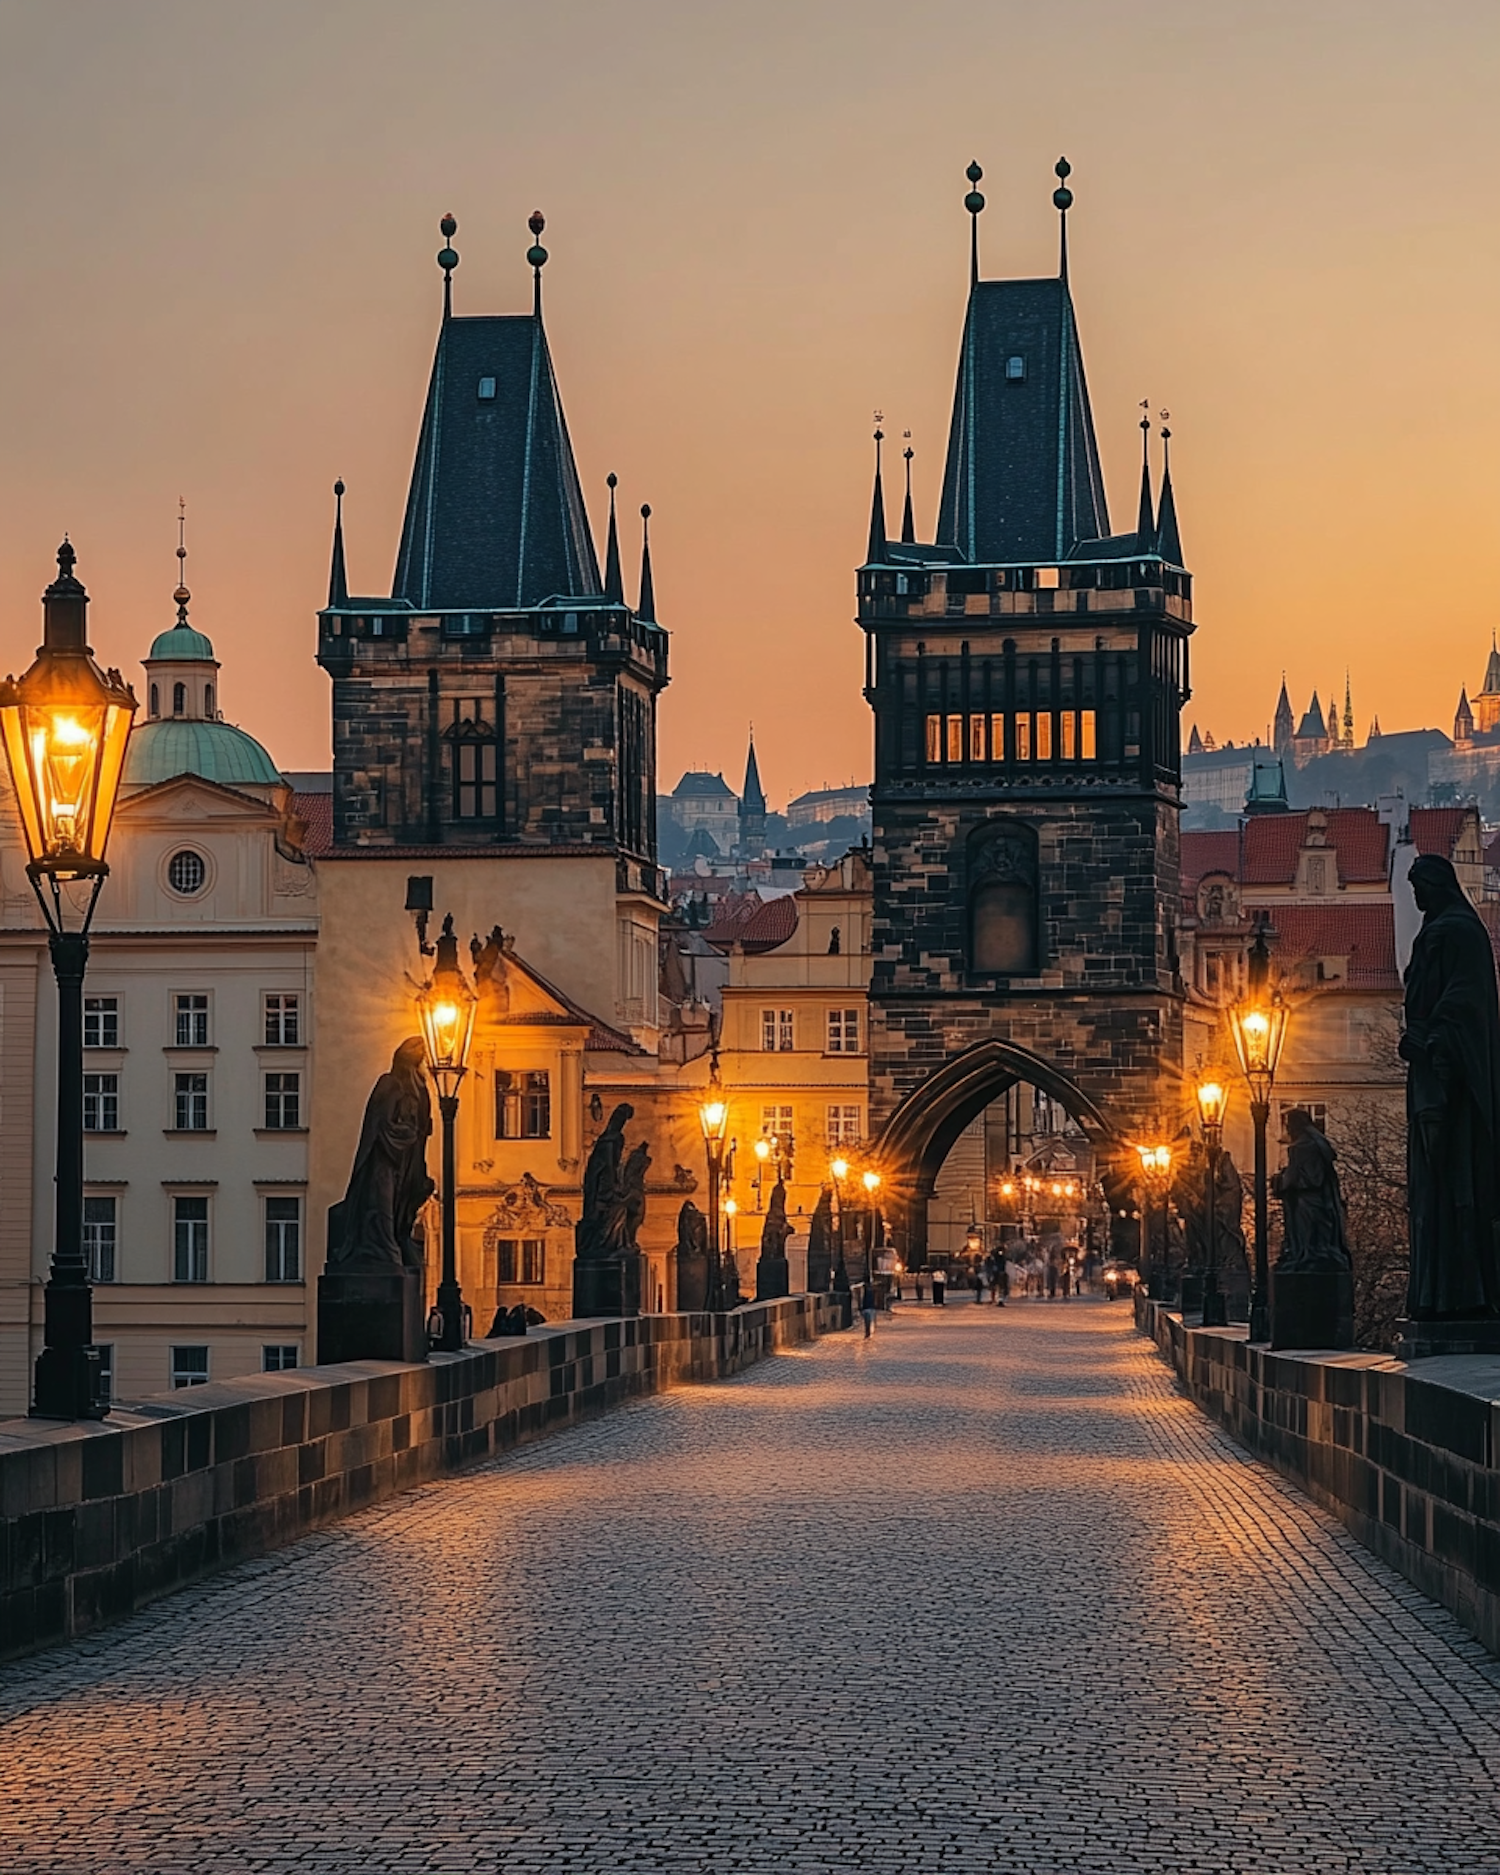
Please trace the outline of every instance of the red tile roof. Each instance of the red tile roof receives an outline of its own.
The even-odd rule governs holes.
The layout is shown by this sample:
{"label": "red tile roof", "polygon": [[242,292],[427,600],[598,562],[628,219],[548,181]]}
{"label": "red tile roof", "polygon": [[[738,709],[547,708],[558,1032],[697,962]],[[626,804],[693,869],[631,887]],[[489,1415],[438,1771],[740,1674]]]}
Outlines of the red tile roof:
{"label": "red tile roof", "polygon": [[1435,854],[1451,860],[1454,848],[1473,810],[1461,807],[1411,808],[1409,816],[1411,838],[1419,854]]}
{"label": "red tile roof", "polygon": [[303,843],[303,852],[310,857],[320,857],[331,849],[333,842],[333,798],[331,793],[307,793],[295,792],[292,797],[292,812],[306,824],[306,831]]}
{"label": "red tile roof", "polygon": [[1323,958],[1348,958],[1347,973],[1343,980],[1349,988],[1394,989],[1401,987],[1396,962],[1393,906],[1389,904],[1346,904],[1325,907],[1277,905],[1273,915],[1276,936],[1270,947],[1284,970],[1302,961]]}
{"label": "red tile roof", "polygon": [[720,949],[727,949],[735,943],[741,944],[747,953],[756,954],[771,950],[786,942],[795,932],[799,920],[795,897],[790,893],[762,901],[748,895],[732,907],[721,907],[713,923],[703,933],[706,940]]}
{"label": "red tile roof", "polygon": [[[1295,881],[1298,856],[1305,843],[1309,814],[1305,812],[1251,816],[1245,821],[1243,847],[1243,882],[1252,885],[1291,884]],[[1339,878],[1344,883],[1373,883],[1387,880],[1387,829],[1375,810],[1370,808],[1327,809],[1327,846],[1337,850]]]}
{"label": "red tile roof", "polygon": [[1223,873],[1235,879],[1239,877],[1240,855],[1240,835],[1237,829],[1222,830],[1189,830],[1181,833],[1181,872],[1184,895],[1191,896],[1200,880],[1209,873]]}

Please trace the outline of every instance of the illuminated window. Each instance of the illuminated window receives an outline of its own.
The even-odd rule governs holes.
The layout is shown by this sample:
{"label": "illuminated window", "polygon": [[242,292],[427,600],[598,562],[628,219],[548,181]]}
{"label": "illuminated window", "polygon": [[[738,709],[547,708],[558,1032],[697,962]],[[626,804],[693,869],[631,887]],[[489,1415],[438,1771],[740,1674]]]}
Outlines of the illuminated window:
{"label": "illuminated window", "polygon": [[548,1070],[497,1070],[495,1076],[496,1122],[495,1133],[499,1139],[543,1139],[551,1136],[550,1076]]}
{"label": "illuminated window", "polygon": [[1050,712],[1038,711],[1035,715],[1035,752],[1037,760],[1043,762],[1052,760],[1052,717]]}
{"label": "illuminated window", "polygon": [[1062,760],[1070,762],[1076,759],[1077,751],[1077,718],[1073,711],[1065,711],[1060,717],[1061,750],[1060,755]]}
{"label": "illuminated window", "polygon": [[941,717],[936,714],[931,714],[926,717],[926,735],[925,742],[927,762],[935,764],[941,761],[942,750],[941,733]]}
{"label": "illuminated window", "polygon": [[949,763],[957,764],[963,761],[963,731],[964,719],[960,716],[954,715],[946,718],[946,758]]}
{"label": "illuminated window", "polygon": [[976,714],[969,718],[969,761],[977,763],[985,761],[985,717]]}
{"label": "illuminated window", "polygon": [[1096,759],[1096,722],[1095,711],[1085,710],[1080,713],[1080,755],[1083,760],[1090,761]]}
{"label": "illuminated window", "polygon": [[1019,762],[1029,762],[1031,758],[1031,717],[1029,713],[1021,713],[1015,717],[1015,759]]}
{"label": "illuminated window", "polygon": [[1005,757],[1005,720],[1002,714],[994,714],[990,719],[991,754],[989,758],[993,761],[1003,761]]}
{"label": "illuminated window", "polygon": [[827,1142],[830,1147],[857,1144],[862,1137],[862,1110],[858,1105],[841,1104],[827,1106]]}

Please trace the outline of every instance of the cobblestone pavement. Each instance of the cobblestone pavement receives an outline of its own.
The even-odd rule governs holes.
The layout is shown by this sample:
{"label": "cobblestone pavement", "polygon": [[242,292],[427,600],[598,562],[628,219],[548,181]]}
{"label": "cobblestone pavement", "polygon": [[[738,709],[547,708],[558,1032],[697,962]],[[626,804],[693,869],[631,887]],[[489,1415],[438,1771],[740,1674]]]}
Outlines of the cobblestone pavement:
{"label": "cobblestone pavement", "polygon": [[1117,1307],[1087,1302],[907,1309],[869,1341],[837,1336],[726,1382],[645,1401],[459,1478],[428,1486],[160,1604],[122,1626],[0,1672],[0,1869],[72,1875],[381,1871],[751,1872],[1110,1871],[1294,1872],[1500,1870],[1500,1670],[1456,1625],[1207,1424]]}

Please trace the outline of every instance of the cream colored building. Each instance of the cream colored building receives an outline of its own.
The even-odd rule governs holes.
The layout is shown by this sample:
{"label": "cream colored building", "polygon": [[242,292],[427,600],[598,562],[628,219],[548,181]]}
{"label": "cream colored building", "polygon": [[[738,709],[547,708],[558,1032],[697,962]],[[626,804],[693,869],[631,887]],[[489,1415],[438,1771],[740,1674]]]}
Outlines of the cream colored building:
{"label": "cream colored building", "polygon": [[[110,846],[111,874],[100,896],[85,987],[85,1233],[94,1275],[94,1331],[117,1399],[301,1362],[309,1349],[306,1222],[317,886],[296,797],[262,746],[220,715],[219,668],[209,639],[187,623],[184,588],[177,624],[153,642]],[[57,997],[42,922],[28,883],[15,803],[7,792],[0,824],[0,1121],[0,1416],[25,1412],[41,1330],[43,1289],[52,1250]]]}

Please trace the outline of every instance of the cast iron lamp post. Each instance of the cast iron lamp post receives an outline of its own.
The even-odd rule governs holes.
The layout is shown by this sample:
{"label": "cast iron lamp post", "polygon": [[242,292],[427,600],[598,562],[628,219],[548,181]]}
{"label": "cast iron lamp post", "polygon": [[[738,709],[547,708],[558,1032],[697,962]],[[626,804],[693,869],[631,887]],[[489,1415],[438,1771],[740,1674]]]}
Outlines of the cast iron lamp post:
{"label": "cast iron lamp post", "polygon": [[710,1085],[697,1111],[706,1151],[708,1174],[709,1264],[708,1301],[711,1308],[718,1309],[725,1305],[721,1255],[721,1197],[729,1108],[720,1080],[717,1053],[712,1056]]}
{"label": "cast iron lamp post", "polygon": [[[1166,1198],[1172,1165],[1171,1146],[1160,1144],[1153,1146],[1137,1146],[1142,1174],[1142,1218],[1146,1243],[1146,1276],[1151,1296],[1165,1302],[1167,1285]],[[1153,1217],[1153,1199],[1160,1208],[1162,1228],[1159,1253]]]}
{"label": "cast iron lamp post", "polygon": [[86,641],[87,592],[73,574],[76,555],[66,539],[57,554],[58,577],[44,593],[44,641],[27,673],[0,686],[0,731],[28,851],[27,875],[48,927],[50,954],[58,989],[58,1083],[54,1249],[45,1293],[43,1347],[36,1362],[33,1416],[67,1419],[104,1418],[99,1352],[92,1342],[92,1291],[83,1244],[83,1078],[82,989],[89,952],[88,932],[108,866],[104,857],[137,699],[117,671],[100,671]]}
{"label": "cast iron lamp post", "polygon": [[1227,1309],[1218,1285],[1218,1224],[1217,1187],[1226,1093],[1221,1083],[1209,1079],[1198,1086],[1196,1096],[1207,1155],[1206,1217],[1207,1225],[1206,1267],[1204,1281],[1201,1323],[1205,1327],[1227,1327]]}
{"label": "cast iron lamp post", "polygon": [[433,1319],[428,1326],[436,1346],[443,1351],[460,1351],[465,1344],[465,1310],[457,1271],[456,1248],[456,1121],[459,1103],[458,1088],[466,1073],[477,999],[461,971],[452,917],[448,915],[438,940],[432,977],[418,993],[417,1002],[429,1071],[437,1088],[442,1129],[442,1272]]}
{"label": "cast iron lamp post", "polygon": [[837,1256],[835,1268],[831,1281],[832,1292],[848,1296],[851,1292],[846,1255],[845,1232],[844,1182],[850,1170],[849,1162],[840,1155],[830,1161],[830,1172],[834,1181],[837,1222],[836,1236]]}
{"label": "cast iron lamp post", "polygon": [[1286,1034],[1288,1011],[1279,991],[1269,990],[1269,956],[1266,925],[1262,919],[1249,954],[1248,996],[1230,1010],[1230,1027],[1239,1064],[1249,1088],[1251,1116],[1254,1130],[1254,1293],[1251,1304],[1249,1338],[1253,1343],[1270,1340],[1270,1300],[1269,1296],[1267,1134],[1273,1088]]}
{"label": "cast iron lamp post", "polygon": [[875,1207],[875,1195],[881,1183],[880,1175],[872,1169],[866,1169],[860,1178],[865,1194],[865,1203],[863,1223],[864,1243],[865,1281],[867,1293],[873,1293],[874,1277],[873,1246]]}

